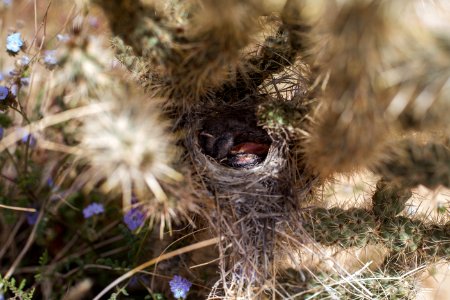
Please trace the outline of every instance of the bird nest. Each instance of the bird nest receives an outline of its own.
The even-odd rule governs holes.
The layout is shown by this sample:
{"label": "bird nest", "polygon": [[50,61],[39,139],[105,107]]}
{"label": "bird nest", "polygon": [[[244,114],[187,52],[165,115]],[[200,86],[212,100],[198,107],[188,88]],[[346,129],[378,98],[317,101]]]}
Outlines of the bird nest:
{"label": "bird nest", "polygon": [[[190,150],[192,160],[200,176],[216,200],[216,209],[208,212],[213,229],[225,240],[220,246],[223,274],[222,282],[224,291],[217,293],[229,295],[228,289],[236,293],[236,283],[240,286],[241,293],[250,295],[248,289],[263,285],[276,274],[276,261],[293,249],[288,249],[278,233],[285,232],[285,227],[292,223],[292,218],[299,218],[293,212],[297,211],[298,200],[293,194],[295,181],[288,165],[295,163],[289,155],[289,146],[286,140],[278,136],[271,135],[256,123],[255,106],[271,99],[264,99],[252,105],[226,105],[219,108],[205,108],[191,116],[185,147]],[[240,160],[246,162],[237,165],[233,163]]]}

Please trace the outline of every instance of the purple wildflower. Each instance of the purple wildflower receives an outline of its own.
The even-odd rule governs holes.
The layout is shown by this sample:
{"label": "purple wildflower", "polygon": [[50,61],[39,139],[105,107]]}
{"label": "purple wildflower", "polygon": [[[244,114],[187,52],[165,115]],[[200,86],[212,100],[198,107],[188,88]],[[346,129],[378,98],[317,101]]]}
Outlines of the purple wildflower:
{"label": "purple wildflower", "polygon": [[150,284],[150,282],[146,275],[133,275],[135,276],[131,277],[129,284],[130,287],[137,288],[140,283],[146,285],[144,286],[149,286]]}
{"label": "purple wildflower", "polygon": [[24,133],[21,139],[22,142],[25,143],[28,141],[29,136],[30,136],[28,132],[24,132]]}
{"label": "purple wildflower", "polygon": [[0,86],[0,100],[2,100],[6,99],[6,96],[7,98],[9,92],[8,88],[4,86]]}
{"label": "purple wildflower", "polygon": [[0,127],[0,140],[3,139],[4,133],[4,128],[2,127]]}
{"label": "purple wildflower", "polygon": [[20,73],[20,72],[14,69],[13,69],[8,72],[9,76],[14,77],[14,76],[18,76]]}
{"label": "purple wildflower", "polygon": [[37,221],[39,215],[39,211],[36,210],[35,212],[27,212],[26,215],[26,219],[28,224],[31,225],[35,225]]}
{"label": "purple wildflower", "polygon": [[19,60],[19,64],[23,66],[27,66],[30,62],[30,58],[27,56],[26,55],[22,56]]}
{"label": "purple wildflower", "polygon": [[140,208],[132,208],[125,214],[123,219],[128,228],[132,231],[136,230],[137,228],[141,226],[145,219],[145,215]]}
{"label": "purple wildflower", "polygon": [[28,77],[24,77],[20,79],[21,84],[24,86],[28,86],[30,82],[30,78]]}
{"label": "purple wildflower", "polygon": [[94,215],[96,215],[104,213],[104,207],[102,204],[94,202],[94,203],[89,204],[88,206],[83,209],[83,214],[85,219],[87,219],[93,216]]}
{"label": "purple wildflower", "polygon": [[35,137],[31,134],[27,133],[29,132],[24,132],[24,133],[21,140],[24,143],[29,143],[29,146],[33,148],[36,145],[37,141]]}
{"label": "purple wildflower", "polygon": [[6,6],[10,6],[12,4],[12,0],[3,0],[3,4]]}
{"label": "purple wildflower", "polygon": [[175,275],[171,281],[169,283],[170,287],[173,294],[176,299],[186,299],[188,293],[192,284],[191,282],[181,276]]}
{"label": "purple wildflower", "polygon": [[57,64],[58,62],[56,56],[56,50],[48,50],[44,52],[44,56],[43,60],[45,65],[50,69],[54,68]]}
{"label": "purple wildflower", "polygon": [[50,176],[47,180],[47,182],[46,182],[48,187],[52,188],[56,186],[55,185],[54,181]]}
{"label": "purple wildflower", "polygon": [[6,42],[6,48],[9,53],[14,55],[18,53],[20,51],[24,44],[23,40],[21,38],[21,33],[19,32],[8,35]]}

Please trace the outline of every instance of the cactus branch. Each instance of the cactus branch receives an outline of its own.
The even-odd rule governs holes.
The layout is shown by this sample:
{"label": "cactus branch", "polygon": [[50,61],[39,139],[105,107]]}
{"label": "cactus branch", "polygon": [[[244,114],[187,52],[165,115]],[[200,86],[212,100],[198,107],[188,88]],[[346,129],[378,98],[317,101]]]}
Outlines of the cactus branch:
{"label": "cactus branch", "polygon": [[446,145],[433,143],[421,145],[411,140],[407,140],[394,147],[392,147],[386,159],[379,164],[375,169],[376,172],[384,176],[387,180],[395,182],[404,187],[414,187],[420,184],[433,189],[440,185],[450,188],[450,150]]}

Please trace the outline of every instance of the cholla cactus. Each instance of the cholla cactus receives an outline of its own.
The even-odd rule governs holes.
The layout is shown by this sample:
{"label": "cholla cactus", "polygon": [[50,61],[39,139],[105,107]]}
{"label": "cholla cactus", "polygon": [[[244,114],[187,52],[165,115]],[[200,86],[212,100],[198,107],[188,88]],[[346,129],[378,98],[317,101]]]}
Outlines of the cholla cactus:
{"label": "cholla cactus", "polygon": [[[198,175],[217,199],[217,211],[207,214],[218,234],[222,234],[225,241],[221,248],[223,276],[211,293],[210,298],[257,298],[268,282],[276,282],[283,253],[296,250],[285,246],[292,239],[301,243],[305,231],[318,242],[324,245],[350,248],[376,243],[385,245],[395,255],[415,254],[421,257],[430,246],[436,257],[443,257],[448,244],[431,246],[425,237],[427,231],[435,238],[442,235],[445,225],[432,225],[400,215],[411,194],[410,189],[420,184],[433,188],[441,184],[447,186],[448,169],[447,146],[433,145],[422,150],[396,143],[394,138],[401,128],[439,126],[447,133],[448,125],[438,111],[447,107],[448,58],[436,36],[448,41],[448,36],[442,31],[430,30],[417,11],[416,2],[405,3],[405,16],[399,16],[400,6],[394,3],[371,1],[287,1],[271,31],[257,51],[239,56],[250,43],[250,35],[261,29],[253,19],[264,12],[257,9],[253,1],[223,3],[201,0],[192,5],[182,5],[176,1],[165,10],[155,2],[132,5],[126,0],[113,5],[104,1],[94,1],[107,12],[113,32],[124,42],[117,43],[120,57],[132,71],[137,72],[139,81],[156,94],[170,95],[172,107],[181,108],[174,111],[188,133],[184,146],[193,159]],[[349,173],[368,168],[383,176],[374,195],[373,209],[318,208],[301,211],[302,204],[318,197],[317,188],[337,173]],[[125,10],[134,22],[125,24],[117,16]],[[403,80],[398,78],[399,68],[412,71],[411,76]],[[437,58],[422,60],[423,56],[434,51],[438,52]],[[261,126],[266,129],[271,141],[258,133]],[[400,108],[399,97],[410,90]],[[225,16],[217,12],[226,9],[234,12]],[[419,105],[424,97],[428,99],[428,107]],[[238,159],[243,169],[232,169]],[[411,19],[415,19],[414,30],[410,30]],[[416,60],[421,61],[419,70],[415,70]],[[407,44],[418,45],[403,50]],[[434,163],[425,163],[425,157]],[[260,118],[255,122],[254,113]]]}
{"label": "cholla cactus", "polygon": [[[115,80],[108,73],[112,71],[114,54],[111,50],[105,49],[108,42],[104,39],[96,37],[88,32],[86,28],[87,21],[85,17],[79,16],[74,20],[70,31],[57,35],[58,47],[53,53],[43,52],[43,62],[53,70],[57,65],[58,69],[50,80],[50,89],[55,96],[64,95],[64,102],[69,107],[76,107],[88,103],[101,95],[103,91],[108,89],[115,84]],[[56,64],[48,64],[52,62]]]}
{"label": "cholla cactus", "polygon": [[[25,140],[8,128],[1,146],[8,161],[5,177],[13,187],[7,190],[12,200],[47,198],[31,210],[37,242],[46,245],[54,258],[42,272],[48,288],[54,280],[74,279],[96,267],[126,273],[106,288],[101,295],[130,276],[142,282],[156,299],[155,290],[169,293],[169,283],[176,298],[243,299],[310,299],[315,298],[414,299],[416,292],[416,271],[440,261],[450,261],[449,211],[432,220],[411,211],[410,206],[418,185],[434,190],[450,187],[450,128],[448,120],[450,81],[450,7],[446,1],[306,0],[266,1],[244,0],[149,1],[145,0],[77,1],[83,13],[101,9],[112,32],[111,42],[117,61],[113,62],[113,52],[100,40],[87,33],[88,16],[76,17],[68,38],[53,52],[37,51],[39,57],[31,62],[41,62],[52,74],[44,99],[27,108],[42,113],[27,120],[22,98],[12,93],[12,86],[3,84],[1,108],[8,112],[8,126],[15,121],[12,111],[20,112],[30,135],[41,129],[36,145],[28,134]],[[329,203],[325,192],[339,174],[350,176],[364,170],[376,183],[361,205]],[[343,251],[363,251],[372,247],[383,249],[378,265],[355,272],[355,267],[342,265],[333,258]],[[74,230],[61,220],[81,220],[84,225],[76,231],[74,241],[58,240],[58,233],[39,234],[40,228]],[[85,243],[76,253],[89,253],[88,262],[77,263],[71,254],[61,258],[80,238]],[[219,242],[214,251],[190,253],[196,241],[208,238],[203,245]],[[13,56],[29,49],[13,35],[7,50]],[[137,274],[152,265],[152,274],[164,274],[164,280],[147,281]],[[132,280],[112,293],[112,298],[125,294],[136,284]],[[123,250],[127,252],[122,263],[108,258]],[[76,268],[63,276],[50,277],[72,265]],[[159,233],[143,223],[159,221]],[[106,245],[118,246],[111,251],[95,252]],[[97,113],[75,115],[88,107]],[[49,156],[48,149],[69,154]],[[18,86],[23,74],[13,75],[13,80]],[[315,264],[307,261],[308,254],[321,261]],[[125,214],[117,209],[120,197]],[[15,261],[6,279],[17,269]],[[44,183],[55,177],[55,184]],[[214,262],[207,268],[204,261]]]}
{"label": "cholla cactus", "polygon": [[161,231],[166,223],[170,225],[170,219],[180,215],[179,210],[187,210],[190,199],[186,198],[174,201],[173,195],[168,195],[164,188],[168,185],[175,186],[183,180],[183,176],[172,167],[177,158],[177,149],[174,144],[176,140],[169,128],[170,123],[158,114],[157,106],[161,104],[161,100],[150,99],[136,91],[136,87],[122,85],[116,90],[103,94],[103,102],[109,104],[110,109],[106,112],[97,116],[84,119],[80,133],[80,142],[77,146],[81,161],[87,162],[89,167],[83,171],[74,184],[75,186],[86,185],[92,188],[101,182],[101,189],[105,192],[120,192],[123,196],[123,207],[127,209],[131,208],[133,195],[142,203],[149,216],[156,216],[161,222]]}

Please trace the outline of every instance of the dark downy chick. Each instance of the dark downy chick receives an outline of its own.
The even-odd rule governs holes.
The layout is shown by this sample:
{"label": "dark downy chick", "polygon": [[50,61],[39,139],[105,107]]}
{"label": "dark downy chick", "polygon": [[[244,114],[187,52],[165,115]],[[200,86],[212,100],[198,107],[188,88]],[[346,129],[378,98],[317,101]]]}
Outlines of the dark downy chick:
{"label": "dark downy chick", "polygon": [[230,166],[237,168],[248,168],[256,165],[263,161],[267,154],[271,141],[267,133],[261,128],[256,125],[256,119],[249,117],[249,114],[244,114],[244,117],[240,118],[242,114],[236,114],[213,118],[208,120],[204,123],[203,128],[199,135],[200,144],[206,154]]}

